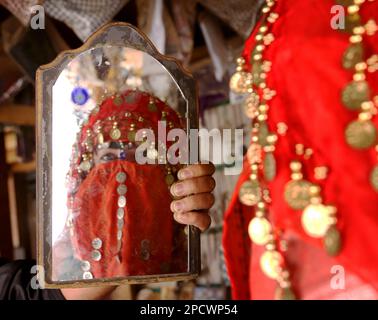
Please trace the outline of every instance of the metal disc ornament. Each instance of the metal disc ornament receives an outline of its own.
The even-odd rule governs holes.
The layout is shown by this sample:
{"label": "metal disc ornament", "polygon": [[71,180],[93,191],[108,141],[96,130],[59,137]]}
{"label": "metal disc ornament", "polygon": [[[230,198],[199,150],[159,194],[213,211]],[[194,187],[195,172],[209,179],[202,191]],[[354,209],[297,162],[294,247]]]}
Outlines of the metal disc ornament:
{"label": "metal disc ornament", "polygon": [[278,287],[276,290],[275,295],[275,299],[278,300],[296,300],[296,297],[292,289],[289,287],[284,288]]}
{"label": "metal disc ornament", "polygon": [[260,202],[261,196],[261,189],[259,184],[258,181],[254,181],[248,180],[243,183],[239,191],[239,199],[241,203],[248,206],[252,206],[256,205],[259,200]]}
{"label": "metal disc ornament", "polygon": [[352,81],[343,89],[341,99],[344,105],[349,109],[354,110],[358,110],[361,106],[362,103],[369,100],[370,98],[370,91],[368,83],[365,81]]}
{"label": "metal disc ornament", "polygon": [[251,84],[252,79],[250,73],[243,71],[238,71],[232,75],[229,85],[231,90],[236,93],[246,93]]}
{"label": "metal disc ornament", "polygon": [[91,165],[90,161],[86,160],[82,162],[81,161],[80,168],[81,170],[87,172],[85,171],[89,171],[91,169]]}
{"label": "metal disc ornament", "polygon": [[247,158],[250,164],[255,163],[260,163],[262,158],[262,148],[259,144],[255,143],[250,143],[252,144],[248,147],[247,154]]}
{"label": "metal disc ornament", "polygon": [[268,145],[269,145],[267,139],[270,133],[268,126],[266,122],[267,121],[262,121],[264,122],[261,122],[259,127],[258,134],[258,141],[260,145],[264,147]]}
{"label": "metal disc ornament", "polygon": [[302,214],[301,219],[302,225],[306,233],[311,236],[317,238],[323,237],[326,233],[328,229],[331,224],[330,216],[331,212],[328,207],[322,204],[309,204],[304,210]]}
{"label": "metal disc ornament", "polygon": [[350,123],[349,123],[345,131],[345,139],[349,146],[356,149],[366,149],[372,147],[376,142],[377,134],[376,129],[372,121],[368,120],[363,121],[359,120],[356,120]]}
{"label": "metal disc ornament", "polygon": [[[357,13],[353,13],[355,14],[350,14],[346,15],[345,20],[345,27],[344,29],[340,29],[342,30],[349,33],[349,34],[353,34],[353,30],[354,28],[359,26],[362,25],[360,15]],[[348,1],[349,3],[349,0]]]}
{"label": "metal disc ornament", "polygon": [[363,61],[364,51],[363,52],[363,47],[361,43],[357,43],[355,44],[351,44],[345,51],[343,55],[342,64],[345,69],[350,69],[354,68],[356,64]]}
{"label": "metal disc ornament", "polygon": [[259,105],[260,99],[257,93],[255,92],[253,92],[249,94],[244,104],[244,109],[245,113],[248,118],[253,119],[256,117],[257,111]]}
{"label": "metal disc ornament", "polygon": [[341,236],[339,231],[335,225],[332,225],[327,231],[323,239],[323,243],[326,251],[328,255],[333,256],[335,256],[340,252],[341,248]]}
{"label": "metal disc ornament", "polygon": [[262,62],[258,61],[254,61],[252,64],[252,74],[253,84],[257,86],[261,84],[261,83],[264,79],[260,77],[263,70],[263,67]]}
{"label": "metal disc ornament", "polygon": [[285,200],[290,207],[295,210],[303,210],[308,204],[309,206],[311,196],[310,195],[310,187],[313,185],[309,181],[301,179],[302,180],[292,180],[288,182],[285,186],[284,196]]}
{"label": "metal disc ornament", "polygon": [[276,176],[276,161],[274,156],[272,152],[270,152],[265,155],[264,160],[263,170],[265,179],[269,182],[273,180]]}
{"label": "metal disc ornament", "polygon": [[270,223],[266,218],[262,217],[254,217],[250,222],[248,227],[248,231],[250,239],[256,244],[259,245],[265,245],[269,240],[269,236],[272,230],[271,224]]}
{"label": "metal disc ornament", "polygon": [[281,254],[277,251],[265,251],[262,255],[260,259],[260,265],[262,270],[266,276],[273,279],[277,279],[280,275],[281,267],[283,263],[283,258]]}
{"label": "metal disc ornament", "polygon": [[371,185],[373,186],[374,190],[378,192],[378,165],[376,166],[375,166],[371,173],[370,178]]}
{"label": "metal disc ornament", "polygon": [[122,96],[118,95],[116,95],[113,100],[113,102],[115,106],[120,106],[123,102],[123,100]]}

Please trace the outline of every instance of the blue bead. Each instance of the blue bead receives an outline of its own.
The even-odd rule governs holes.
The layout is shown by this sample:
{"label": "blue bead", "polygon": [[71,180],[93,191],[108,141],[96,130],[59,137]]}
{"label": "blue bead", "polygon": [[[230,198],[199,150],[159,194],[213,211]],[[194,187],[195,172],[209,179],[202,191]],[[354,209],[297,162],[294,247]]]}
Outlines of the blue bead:
{"label": "blue bead", "polygon": [[85,88],[79,87],[75,87],[77,88],[74,88],[71,94],[71,98],[73,102],[74,103],[78,105],[83,105],[87,102],[89,98],[89,94],[87,90]]}

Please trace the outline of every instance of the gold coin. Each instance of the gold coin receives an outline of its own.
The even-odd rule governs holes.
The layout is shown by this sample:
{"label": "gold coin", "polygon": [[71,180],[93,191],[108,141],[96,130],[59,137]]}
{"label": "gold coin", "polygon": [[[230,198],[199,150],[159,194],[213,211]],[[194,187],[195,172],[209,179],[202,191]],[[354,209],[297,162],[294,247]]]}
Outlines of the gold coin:
{"label": "gold coin", "polygon": [[360,120],[356,120],[350,123],[349,123],[345,131],[345,135],[346,141],[351,148],[360,149],[366,149],[371,147],[375,144],[377,136],[376,129],[373,123],[369,120],[362,121]]}
{"label": "gold coin", "polygon": [[262,147],[269,145],[267,139],[270,133],[269,130],[268,126],[266,122],[267,121],[263,121],[262,123],[261,121],[258,131],[258,142]]}
{"label": "gold coin", "polygon": [[80,168],[83,171],[89,171],[91,167],[91,165],[89,161],[87,160],[86,160],[82,162],[81,161]]}
{"label": "gold coin", "polygon": [[110,137],[114,140],[118,140],[121,136],[121,132],[118,128],[114,128],[112,129],[111,129],[110,133]]}
{"label": "gold coin", "polygon": [[339,231],[335,225],[332,225],[327,231],[323,239],[323,243],[326,250],[327,254],[331,256],[335,256],[340,252],[341,248],[341,236]]}
{"label": "gold coin", "polygon": [[370,178],[371,185],[373,186],[374,190],[378,192],[378,166],[374,166],[376,167],[372,170]]}
{"label": "gold coin", "polygon": [[284,196],[285,200],[290,207],[295,210],[303,210],[310,202],[310,187],[313,185],[309,181],[301,179],[302,180],[292,180],[288,182],[285,186]]}
{"label": "gold coin", "polygon": [[262,83],[263,79],[261,78],[261,74],[263,70],[262,63],[259,61],[254,61],[252,64],[252,78],[253,84],[257,86]]}
{"label": "gold coin", "polygon": [[132,142],[136,141],[135,140],[136,131],[135,133],[135,131],[130,131],[128,134],[128,140]]}
{"label": "gold coin", "polygon": [[247,158],[250,164],[255,163],[259,163],[261,162],[262,154],[262,149],[260,145],[256,143],[252,143],[248,148],[247,153]]}
{"label": "gold coin", "polygon": [[116,95],[113,100],[114,105],[119,106],[123,103],[123,99],[120,95]]}
{"label": "gold coin", "polygon": [[248,95],[244,104],[244,110],[247,117],[253,119],[256,117],[257,109],[258,108],[260,99],[257,93],[253,92],[252,93]]}
{"label": "gold coin", "polygon": [[248,231],[250,239],[256,244],[259,245],[264,245],[268,242],[270,233],[271,233],[272,228],[270,223],[266,218],[262,217],[254,217],[250,222],[248,227]]}
{"label": "gold coin", "polygon": [[345,20],[345,29],[343,29],[344,31],[349,33],[352,34],[354,28],[359,26],[362,25],[360,15],[357,13],[353,13],[355,14],[350,14],[346,15]]}
{"label": "gold coin", "polygon": [[119,183],[123,183],[125,182],[127,177],[126,173],[122,172],[118,172],[116,176],[116,181]]}
{"label": "gold coin", "polygon": [[237,71],[237,72],[233,74],[230,80],[229,85],[231,90],[236,93],[247,93],[249,88],[251,84],[251,74],[243,71]]}
{"label": "gold coin", "polygon": [[260,264],[261,268],[265,275],[269,277],[269,278],[276,279],[278,278],[280,274],[281,268],[283,262],[283,258],[281,254],[277,251],[265,251],[261,257],[260,260]]}
{"label": "gold coin", "polygon": [[104,142],[104,138],[102,133],[99,133],[97,136],[97,143],[99,144],[103,144]]}
{"label": "gold coin", "polygon": [[243,183],[239,191],[239,199],[241,203],[248,206],[252,206],[256,205],[259,200],[261,199],[261,189],[259,183],[255,181],[248,180]]}
{"label": "gold coin", "polygon": [[296,297],[294,293],[290,287],[283,288],[279,287],[276,290],[275,295],[275,299],[278,300],[296,300]]}
{"label": "gold coin", "polygon": [[167,176],[166,174],[165,180],[166,184],[170,186],[171,185],[174,183],[175,179],[173,175],[172,174],[168,174]]}
{"label": "gold coin", "polygon": [[328,229],[331,224],[330,215],[331,213],[328,207],[322,204],[309,204],[304,210],[302,214],[301,219],[302,225],[306,233],[311,236],[316,238],[323,237],[326,233]]}
{"label": "gold coin", "polygon": [[263,168],[264,176],[267,181],[273,181],[276,176],[276,161],[274,156],[272,152],[268,152],[265,156],[264,159],[264,163]]}
{"label": "gold coin", "polygon": [[356,64],[362,61],[363,61],[363,57],[364,53],[362,44],[361,43],[357,43],[355,44],[351,44],[346,50],[343,55],[342,63],[344,68],[346,69],[350,69],[354,68]]}
{"label": "gold coin", "polygon": [[365,81],[352,81],[343,89],[341,97],[342,103],[349,109],[354,110],[358,110],[363,102],[368,101],[370,97],[370,91],[368,83]]}

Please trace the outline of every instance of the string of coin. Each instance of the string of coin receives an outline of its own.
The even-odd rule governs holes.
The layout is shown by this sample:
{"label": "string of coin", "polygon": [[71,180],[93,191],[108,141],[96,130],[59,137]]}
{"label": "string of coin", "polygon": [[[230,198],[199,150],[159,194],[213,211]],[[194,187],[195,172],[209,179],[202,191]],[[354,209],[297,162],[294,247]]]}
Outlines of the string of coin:
{"label": "string of coin", "polygon": [[[346,85],[342,92],[341,99],[344,106],[350,110],[359,112],[358,119],[353,121],[348,124],[345,130],[345,138],[348,145],[353,148],[359,150],[366,150],[376,145],[377,157],[378,159],[377,130],[371,119],[377,114],[378,98],[378,94],[373,96],[370,86],[366,79],[366,72],[372,73],[378,71],[378,54],[373,54],[365,60],[366,51],[363,45],[363,36],[373,36],[378,30],[376,23],[373,19],[368,20],[365,24],[361,21],[360,10],[361,6],[367,1],[363,0],[337,0],[336,3],[346,6],[347,11],[347,15],[345,19],[345,31],[351,34],[349,38],[349,45],[342,57],[342,64],[345,69],[353,71],[353,80]],[[373,169],[370,175],[370,182],[374,190],[378,192],[378,164]],[[368,0],[371,2],[375,0]]]}
{"label": "string of coin", "polygon": [[[252,241],[257,244],[265,246],[265,250],[260,259],[260,266],[266,276],[277,281],[278,285],[276,294],[276,298],[283,299],[296,299],[291,287],[290,274],[286,267],[282,248],[278,232],[275,232],[271,223],[268,219],[268,206],[271,201],[269,195],[269,190],[265,185],[265,181],[272,181],[276,175],[276,167],[274,153],[277,135],[270,132],[267,123],[269,107],[268,103],[276,93],[268,87],[265,80],[271,67],[271,62],[263,59],[264,50],[274,41],[274,35],[268,32],[268,26],[272,26],[279,16],[272,10],[277,1],[267,0],[262,10],[264,15],[256,36],[256,45],[251,55],[251,73],[245,71],[245,61],[242,57],[237,60],[238,66],[236,72],[230,80],[230,87],[234,92],[247,94],[245,102],[245,110],[248,117],[252,119],[252,128],[251,143],[247,152],[247,158],[250,165],[251,173],[248,180],[243,183],[239,192],[239,199],[243,204],[256,207],[255,217],[249,222],[248,232]],[[260,102],[259,90],[262,98]]]}
{"label": "string of coin", "polygon": [[[267,74],[271,68],[271,63],[267,61],[262,61],[263,53],[274,39],[273,35],[266,33],[268,29],[266,22],[273,24],[278,17],[277,13],[270,12],[276,1],[266,1],[266,5],[263,9],[264,16],[256,37],[256,44],[251,56],[251,73],[245,72],[244,59],[239,57],[237,70],[230,82],[231,89],[236,92],[249,94],[245,100],[245,111],[248,117],[254,119],[252,131],[252,142],[247,152],[247,156],[251,169],[251,174],[248,180],[240,187],[239,198],[243,204],[257,207],[255,217],[251,220],[248,229],[251,240],[257,244],[266,246],[266,250],[262,256],[260,263],[262,269],[267,276],[276,280],[279,284],[279,292],[280,298],[291,299],[295,297],[290,287],[289,273],[286,269],[283,255],[277,248],[279,241],[279,235],[273,233],[273,228],[267,217],[267,205],[270,201],[268,189],[263,189],[264,181],[272,181],[276,175],[276,165],[273,153],[277,139],[277,135],[270,133],[267,124],[268,101],[275,95],[275,91],[268,88],[265,81]],[[285,186],[284,197],[290,208],[294,210],[303,210],[301,220],[304,231],[310,236],[316,238],[322,238],[324,247],[327,253],[333,256],[339,254],[341,247],[341,236],[337,226],[337,210],[335,206],[323,204],[320,186],[307,180],[302,173],[302,164],[299,160],[295,160],[290,163],[291,179]],[[366,80],[362,73],[367,69],[371,72],[377,69],[377,57],[373,54],[364,65],[356,63],[354,81],[361,81]],[[358,121],[369,121],[375,112],[373,101],[366,102],[364,98],[360,104],[362,109]],[[364,30],[352,28],[354,34],[350,39],[352,45],[362,42],[358,36],[365,32],[372,34],[375,23],[370,19]],[[315,167],[315,179],[325,179],[327,175],[327,167]],[[373,171],[371,179],[373,186],[377,191],[378,166]],[[348,12],[353,13],[359,12],[354,8],[348,8]],[[258,173],[261,167],[264,175],[262,180]],[[355,3],[361,4],[365,1],[354,0]],[[296,150],[297,155],[303,155],[303,152]],[[262,91],[262,101],[257,91]]]}

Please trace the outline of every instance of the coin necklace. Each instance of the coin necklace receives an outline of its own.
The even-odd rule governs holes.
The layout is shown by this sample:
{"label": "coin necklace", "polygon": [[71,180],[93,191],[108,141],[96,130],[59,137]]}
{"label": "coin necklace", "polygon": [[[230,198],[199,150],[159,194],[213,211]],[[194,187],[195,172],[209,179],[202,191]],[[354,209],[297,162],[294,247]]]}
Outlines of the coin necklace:
{"label": "coin necklace", "polygon": [[[346,26],[345,30],[351,34],[349,40],[350,44],[343,55],[342,62],[344,68],[354,70],[353,80],[343,89],[341,98],[344,106],[351,110],[360,110],[358,119],[349,123],[345,130],[345,137],[346,141],[352,148],[362,150],[369,149],[377,143],[377,130],[371,119],[377,113],[378,99],[378,95],[372,98],[372,93],[369,85],[366,79],[366,72],[372,73],[378,71],[378,54],[373,54],[365,60],[365,49],[362,42],[364,35],[369,36],[373,36],[378,30],[376,22],[372,18],[363,24],[359,15],[360,7],[366,0],[350,0],[346,2],[337,0],[337,4],[343,4],[347,7]],[[378,165],[375,165],[370,174],[370,183],[374,191],[378,191]]]}
{"label": "coin necklace", "polygon": [[277,135],[269,131],[267,123],[268,102],[274,97],[275,92],[268,87],[265,80],[271,66],[271,62],[263,59],[264,50],[274,41],[274,35],[268,32],[269,28],[278,18],[278,14],[272,11],[277,1],[267,0],[262,10],[263,14],[262,21],[255,37],[256,43],[255,48],[251,55],[251,73],[245,69],[245,61],[242,57],[237,60],[238,66],[230,81],[230,87],[234,92],[246,94],[244,105],[246,115],[253,120],[251,142],[247,152],[247,157],[251,171],[249,179],[243,183],[239,191],[239,200],[245,205],[255,207],[255,217],[249,222],[248,232],[251,239],[255,244],[265,246],[265,251],[260,258],[260,267],[266,276],[277,281],[278,285],[276,295],[276,299],[296,299],[291,287],[290,274],[286,267],[284,254],[281,245],[281,239],[273,227],[267,216],[270,201],[269,190],[266,186],[266,181],[272,181],[276,174],[276,168],[274,154]]}

